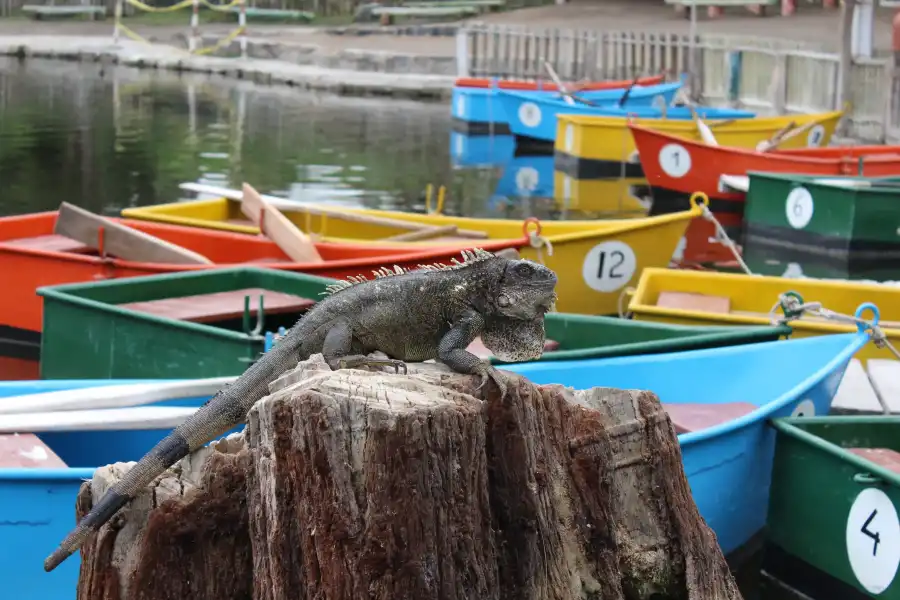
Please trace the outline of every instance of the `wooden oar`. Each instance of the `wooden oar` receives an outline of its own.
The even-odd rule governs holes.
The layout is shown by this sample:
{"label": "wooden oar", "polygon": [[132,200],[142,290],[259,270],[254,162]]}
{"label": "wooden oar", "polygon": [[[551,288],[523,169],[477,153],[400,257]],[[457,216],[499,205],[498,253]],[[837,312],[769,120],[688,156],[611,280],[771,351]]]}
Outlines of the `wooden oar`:
{"label": "wooden oar", "polygon": [[223,377],[89,387],[31,394],[3,398],[0,402],[0,415],[12,414],[131,407],[180,398],[212,396],[225,385],[235,381],[235,376]]}
{"label": "wooden oar", "polygon": [[692,101],[684,94],[683,89],[679,89],[678,94],[682,101],[688,108],[703,140],[707,145],[714,146],[718,146],[718,142],[710,129],[706,124],[699,116],[696,110],[696,107]]}
{"label": "wooden oar", "polygon": [[558,87],[567,104],[574,105],[572,94],[563,83],[556,73],[555,70],[549,62],[545,60],[544,65],[546,69]]}
{"label": "wooden oar", "polygon": [[[351,222],[357,222],[414,231],[429,229],[432,225],[416,222],[345,211],[338,208],[331,208],[321,204],[297,203],[272,196],[260,194],[260,198],[282,211],[299,211],[319,215]],[[179,187],[187,191],[210,194],[238,201],[243,201],[243,195],[242,191],[193,183],[182,183]],[[464,229],[458,229],[456,235],[460,237],[479,239],[486,239],[489,235],[484,231]]]}
{"label": "wooden oar", "polygon": [[294,261],[300,263],[320,263],[324,262],[311,239],[280,212],[278,208],[265,201],[253,187],[244,182],[241,206],[242,213],[259,227],[261,232],[270,239],[288,256]]}
{"label": "wooden oar", "polygon": [[814,122],[808,122],[808,123],[791,131],[777,140],[765,145],[763,148],[756,148],[760,152],[767,152],[777,148],[779,146],[785,142],[803,133],[818,123]]}
{"label": "wooden oar", "polygon": [[618,106],[622,107],[627,100],[636,84],[637,84],[640,78],[639,74],[630,84],[618,102]]}
{"label": "wooden oar", "polygon": [[53,233],[72,239],[98,251],[125,260],[155,263],[178,264],[214,264],[211,260],[202,255],[162,239],[129,227],[63,201],[59,208]]}

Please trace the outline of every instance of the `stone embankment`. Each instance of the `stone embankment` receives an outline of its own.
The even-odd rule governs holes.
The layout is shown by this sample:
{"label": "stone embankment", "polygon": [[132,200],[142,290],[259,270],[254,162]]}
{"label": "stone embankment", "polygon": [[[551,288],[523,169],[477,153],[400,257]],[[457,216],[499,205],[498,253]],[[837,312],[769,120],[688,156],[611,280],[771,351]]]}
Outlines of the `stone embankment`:
{"label": "stone embankment", "polygon": [[[114,44],[112,37],[31,35],[0,35],[0,55],[13,56],[23,59],[38,58],[99,62],[141,68],[200,73],[246,80],[264,84],[278,84],[348,95],[392,96],[424,100],[442,100],[450,96],[455,74],[455,63],[453,57],[348,49],[325,55],[318,54],[316,44],[294,44],[263,38],[248,38],[248,58],[240,59],[237,40],[215,56],[190,54],[185,50],[186,40],[179,40],[178,46],[164,43],[142,43],[124,39]],[[214,39],[203,39],[203,45],[213,45]]]}

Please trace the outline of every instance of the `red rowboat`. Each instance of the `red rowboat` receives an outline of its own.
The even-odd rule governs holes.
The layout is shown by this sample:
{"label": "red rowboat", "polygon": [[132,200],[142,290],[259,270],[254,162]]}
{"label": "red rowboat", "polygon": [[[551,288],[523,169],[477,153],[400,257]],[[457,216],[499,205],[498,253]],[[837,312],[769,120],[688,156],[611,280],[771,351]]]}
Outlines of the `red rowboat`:
{"label": "red rowboat", "polygon": [[[461,77],[455,81],[455,87],[482,88],[498,87],[502,89],[525,91],[535,91],[539,90],[558,91],[558,87],[555,83],[538,81],[539,82],[501,79]],[[634,79],[629,80],[614,80],[568,84],[567,88],[572,91],[589,91],[622,88],[626,88],[634,84]],[[664,75],[657,75],[637,79],[637,85],[644,86],[658,85],[664,81]]]}
{"label": "red rowboat", "polygon": [[462,249],[477,246],[492,252],[507,248],[519,249],[528,245],[528,239],[471,240],[471,245],[459,243],[442,246],[429,246],[427,250],[397,243],[373,244],[315,243],[323,263],[292,263],[278,246],[267,238],[223,231],[117,218],[111,220],[201,254],[215,264],[180,264],[139,262],[99,256],[97,251],[69,238],[53,234],[58,211],[0,218],[0,270],[4,275],[4,292],[0,297],[0,339],[15,340],[24,347],[35,345],[42,327],[42,302],[35,292],[38,287],[59,284],[251,264],[256,266],[295,271],[334,278],[362,275],[370,277],[373,270],[395,265],[411,269],[421,264],[451,264],[451,259],[458,258]]}
{"label": "red rowboat", "polygon": [[748,171],[759,171],[822,175],[855,175],[873,177],[900,174],[900,146],[835,146],[820,148],[802,148],[764,152],[743,148],[711,145],[663,133],[629,123],[644,173],[652,190],[655,209],[658,203],[668,210],[684,210],[689,204],[689,197],[696,192],[704,192],[709,198],[711,212],[743,214],[745,192],[722,184],[722,175],[745,176]]}

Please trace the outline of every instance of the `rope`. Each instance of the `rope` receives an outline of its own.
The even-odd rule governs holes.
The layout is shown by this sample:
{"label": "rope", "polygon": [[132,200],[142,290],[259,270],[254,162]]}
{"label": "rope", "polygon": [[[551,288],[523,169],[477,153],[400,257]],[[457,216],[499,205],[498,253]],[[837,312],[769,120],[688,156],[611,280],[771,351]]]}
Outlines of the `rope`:
{"label": "rope", "polygon": [[625,311],[623,304],[625,297],[633,294],[636,290],[636,288],[628,286],[630,287],[625,287],[619,295],[617,301],[617,310],[619,318],[631,318],[633,313]]}
{"label": "rope", "polygon": [[[840,313],[824,308],[820,302],[804,302],[802,297],[795,292],[787,292],[780,295],[778,300],[769,312],[772,325],[782,324],[798,320],[805,314],[849,325],[855,325],[859,331],[870,331],[870,337],[877,348],[882,349],[886,348],[893,354],[896,359],[900,360],[900,352],[894,347],[878,324],[879,318],[877,310],[871,303],[865,303],[856,310],[858,315],[866,308],[871,308],[876,315],[873,321],[865,320],[858,316]],[[784,315],[780,318],[776,316],[780,307]]]}
{"label": "rope", "polygon": [[165,7],[156,7],[148,5],[138,0],[124,0],[128,3],[137,8],[146,12],[155,13],[161,13],[177,11],[192,5],[193,0],[185,0],[173,5]]}
{"label": "rope", "polygon": [[708,206],[704,204],[700,204],[703,218],[713,223],[716,230],[716,236],[720,242],[728,248],[738,262],[743,271],[748,275],[754,275],[743,260],[741,255],[737,248],[736,244],[730,238],[720,223],[710,210]]}
{"label": "rope", "polygon": [[242,0],[233,0],[227,4],[221,5],[212,4],[209,0],[199,0],[201,4],[202,4],[208,8],[215,11],[230,12],[232,7],[239,5]]}

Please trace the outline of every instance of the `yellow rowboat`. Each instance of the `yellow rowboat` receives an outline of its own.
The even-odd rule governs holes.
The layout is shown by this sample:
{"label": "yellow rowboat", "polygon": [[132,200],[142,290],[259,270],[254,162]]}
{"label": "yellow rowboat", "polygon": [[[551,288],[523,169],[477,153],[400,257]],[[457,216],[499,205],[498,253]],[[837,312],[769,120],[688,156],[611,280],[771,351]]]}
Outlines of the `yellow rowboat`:
{"label": "yellow rowboat", "polygon": [[[384,238],[400,234],[408,234],[411,230],[356,219],[366,217],[422,224],[436,227],[455,226],[459,229],[483,233],[483,239],[521,239],[523,235],[532,241],[520,250],[520,256],[545,264],[559,275],[557,307],[559,311],[595,315],[617,314],[622,290],[635,283],[642,270],[648,267],[668,265],[691,220],[703,214],[697,198],[708,206],[706,195],[699,194],[692,197],[690,210],[656,216],[631,219],[557,221],[464,218],[433,214],[417,214],[365,209],[339,209],[355,220],[320,212],[321,206],[303,205],[267,197],[289,220],[316,239],[327,242],[372,243],[427,247],[436,245],[477,246],[480,240],[473,237],[409,242],[392,242]],[[123,217],[181,225],[206,227],[257,234],[260,230],[242,219],[239,202],[223,198],[212,200],[190,201],[121,211]]]}
{"label": "yellow rowboat", "polygon": [[[636,154],[635,142],[627,125],[629,119],[617,117],[582,116],[560,114],[557,118],[557,133],[554,146],[554,168],[575,179],[623,179],[632,185],[646,185],[646,180]],[[821,113],[710,121],[706,123],[714,135],[719,145],[752,148],[793,124],[791,131],[800,131],[791,138],[789,130],[779,148],[784,149],[827,145],[844,111],[834,111]],[[694,120],[634,118],[630,122],[663,132],[695,140],[703,141]]]}
{"label": "yellow rowboat", "polygon": [[[627,307],[636,320],[692,325],[753,325],[768,324],[772,317],[784,318],[781,308],[773,315],[772,310],[782,294],[792,291],[800,295],[804,302],[819,302],[823,308],[846,315],[853,315],[860,304],[873,302],[880,312],[879,326],[894,346],[900,348],[900,286],[832,280],[800,279],[703,271],[674,270],[659,268],[644,269]],[[793,338],[856,331],[855,326],[805,314],[801,318],[790,322],[794,331]],[[855,356],[864,363],[870,359],[897,359],[888,349],[867,344]],[[871,314],[863,314],[862,318],[871,320]]]}

